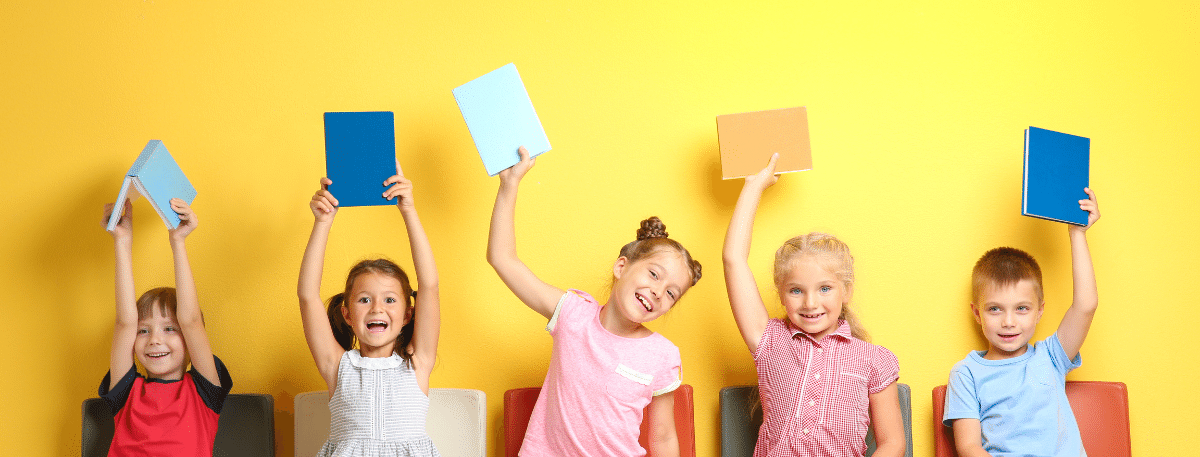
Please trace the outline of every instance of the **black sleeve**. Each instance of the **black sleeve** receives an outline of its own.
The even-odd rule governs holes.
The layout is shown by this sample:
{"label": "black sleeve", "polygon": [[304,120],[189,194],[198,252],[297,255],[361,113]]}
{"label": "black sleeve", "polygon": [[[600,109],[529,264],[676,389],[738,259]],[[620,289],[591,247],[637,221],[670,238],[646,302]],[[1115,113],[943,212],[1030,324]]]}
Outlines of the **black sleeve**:
{"label": "black sleeve", "polygon": [[134,380],[141,376],[137,371],[136,365],[131,364],[130,368],[111,390],[109,388],[111,377],[111,372],[105,375],[99,387],[98,394],[108,405],[111,413],[114,417],[119,410],[123,407],[127,400],[131,391]]}
{"label": "black sleeve", "polygon": [[194,369],[189,370],[198,393],[209,408],[216,413],[220,415],[226,396],[230,393],[232,386],[232,380],[226,367],[220,359],[214,355],[214,359],[220,384],[220,386],[215,385]]}

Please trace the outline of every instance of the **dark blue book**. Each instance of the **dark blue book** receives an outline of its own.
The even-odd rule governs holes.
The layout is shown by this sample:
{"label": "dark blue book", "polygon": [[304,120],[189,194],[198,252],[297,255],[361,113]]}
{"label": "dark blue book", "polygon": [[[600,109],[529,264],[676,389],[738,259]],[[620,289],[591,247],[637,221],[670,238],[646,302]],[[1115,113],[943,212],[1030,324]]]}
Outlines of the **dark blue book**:
{"label": "dark blue book", "polygon": [[[109,219],[106,229],[111,232],[120,220],[126,199],[135,199],[138,193],[145,196],[155,211],[162,219],[169,229],[176,229],[180,222],[178,215],[170,206],[170,199],[179,198],[190,204],[195,200],[197,192],[160,140],[150,140],[128,171]],[[135,193],[131,195],[129,191],[132,186]]]}
{"label": "dark blue book", "polygon": [[1090,139],[1030,126],[1025,132],[1025,144],[1022,210],[1023,215],[1083,226],[1087,226],[1088,212],[1079,208],[1079,200],[1090,198],[1083,190],[1089,186]]}
{"label": "dark blue book", "polygon": [[383,184],[388,178],[396,174],[394,116],[393,112],[325,112],[324,116],[326,161],[326,175],[333,183],[327,188],[338,201],[339,207],[395,205],[395,201],[389,201],[382,196],[387,188]]}

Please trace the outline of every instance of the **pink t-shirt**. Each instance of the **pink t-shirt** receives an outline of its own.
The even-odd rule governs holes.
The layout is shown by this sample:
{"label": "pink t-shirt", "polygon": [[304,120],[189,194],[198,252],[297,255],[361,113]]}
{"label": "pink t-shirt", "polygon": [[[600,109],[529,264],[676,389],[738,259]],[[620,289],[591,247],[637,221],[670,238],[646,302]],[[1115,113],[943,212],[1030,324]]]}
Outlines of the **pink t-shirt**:
{"label": "pink t-shirt", "polygon": [[599,318],[600,306],[594,298],[582,291],[570,290],[562,296],[546,328],[555,340],[548,372],[530,420],[519,455],[526,457],[555,456],[597,456],[629,457],[644,456],[647,452],[638,444],[644,409],[654,397],[679,388],[681,359],[678,347],[658,333],[642,338],[625,338],[612,334],[602,327]]}
{"label": "pink t-shirt", "polygon": [[761,338],[755,358],[764,417],[753,457],[816,456],[843,457],[862,457],[866,451],[865,438],[869,424],[869,395],[880,392],[898,379],[898,362],[896,356],[885,348],[854,338],[847,323],[841,320],[836,331],[818,341],[785,321],[771,318]]}

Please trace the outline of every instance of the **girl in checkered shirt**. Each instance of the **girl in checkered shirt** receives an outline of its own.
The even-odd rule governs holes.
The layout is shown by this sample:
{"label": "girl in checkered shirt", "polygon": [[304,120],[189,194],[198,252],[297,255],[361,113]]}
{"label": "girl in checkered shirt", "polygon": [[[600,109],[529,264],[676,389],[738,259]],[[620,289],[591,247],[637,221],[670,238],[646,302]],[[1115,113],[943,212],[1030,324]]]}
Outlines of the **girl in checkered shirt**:
{"label": "girl in checkered shirt", "polygon": [[726,282],[732,310],[741,334],[755,360],[764,415],[754,456],[864,456],[868,426],[873,429],[877,445],[875,456],[902,456],[907,451],[897,389],[898,365],[896,357],[885,348],[871,344],[849,307],[853,289],[853,259],[846,245],[831,235],[814,232],[790,239],[777,250],[774,267],[774,283],[787,315],[782,319],[770,319],[748,263],[748,257],[754,216],[763,191],[778,180],[775,171],[777,153],[762,171],[746,178],[727,232],[723,255]]}

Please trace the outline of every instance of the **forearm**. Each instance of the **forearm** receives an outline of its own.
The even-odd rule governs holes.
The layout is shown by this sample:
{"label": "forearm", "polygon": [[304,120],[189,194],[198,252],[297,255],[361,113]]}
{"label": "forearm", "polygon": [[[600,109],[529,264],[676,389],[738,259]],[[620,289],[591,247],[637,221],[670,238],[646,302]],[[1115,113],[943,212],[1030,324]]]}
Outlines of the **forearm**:
{"label": "forearm", "polygon": [[196,326],[201,325],[201,314],[198,302],[197,293],[184,239],[171,237],[170,242],[173,255],[176,293],[176,313],[178,322],[182,326]]}
{"label": "forearm", "polygon": [[407,231],[410,246],[410,250],[414,264],[418,290],[432,290],[438,288],[438,274],[432,249],[426,233],[420,220],[415,207],[403,207],[401,212]]}
{"label": "forearm", "polygon": [[1072,308],[1089,314],[1094,313],[1098,306],[1098,296],[1097,287],[1093,264],[1085,231],[1072,229],[1069,233],[1072,257],[1073,297]]}
{"label": "forearm", "polygon": [[664,437],[658,440],[654,440],[650,443],[649,455],[656,457],[679,457],[680,455],[679,445],[676,433],[670,433],[668,437]]}
{"label": "forearm", "polygon": [[136,326],[138,319],[136,305],[136,293],[132,271],[132,241],[128,239],[116,239],[114,243],[115,249],[115,283],[116,323],[118,327],[127,326]]}
{"label": "forearm", "polygon": [[749,349],[753,352],[757,350],[757,346],[769,318],[748,262],[748,256],[751,243],[753,223],[762,190],[748,183],[744,188],[731,217],[724,244],[723,263],[727,293],[734,318],[741,334]]}
{"label": "forearm", "polygon": [[502,182],[498,191],[490,223],[487,251],[487,261],[499,272],[500,266],[507,262],[519,261],[516,251],[515,220],[515,209],[517,197],[517,186]]}
{"label": "forearm", "polygon": [[317,221],[314,225],[303,256],[297,287],[297,291],[302,307],[307,303],[315,302],[320,309],[320,290],[326,246],[332,223],[324,223]]}
{"label": "forearm", "polygon": [[723,251],[723,260],[727,269],[730,264],[743,264],[747,263],[751,242],[754,219],[763,191],[747,185],[743,188],[736,205],[725,237]]}

